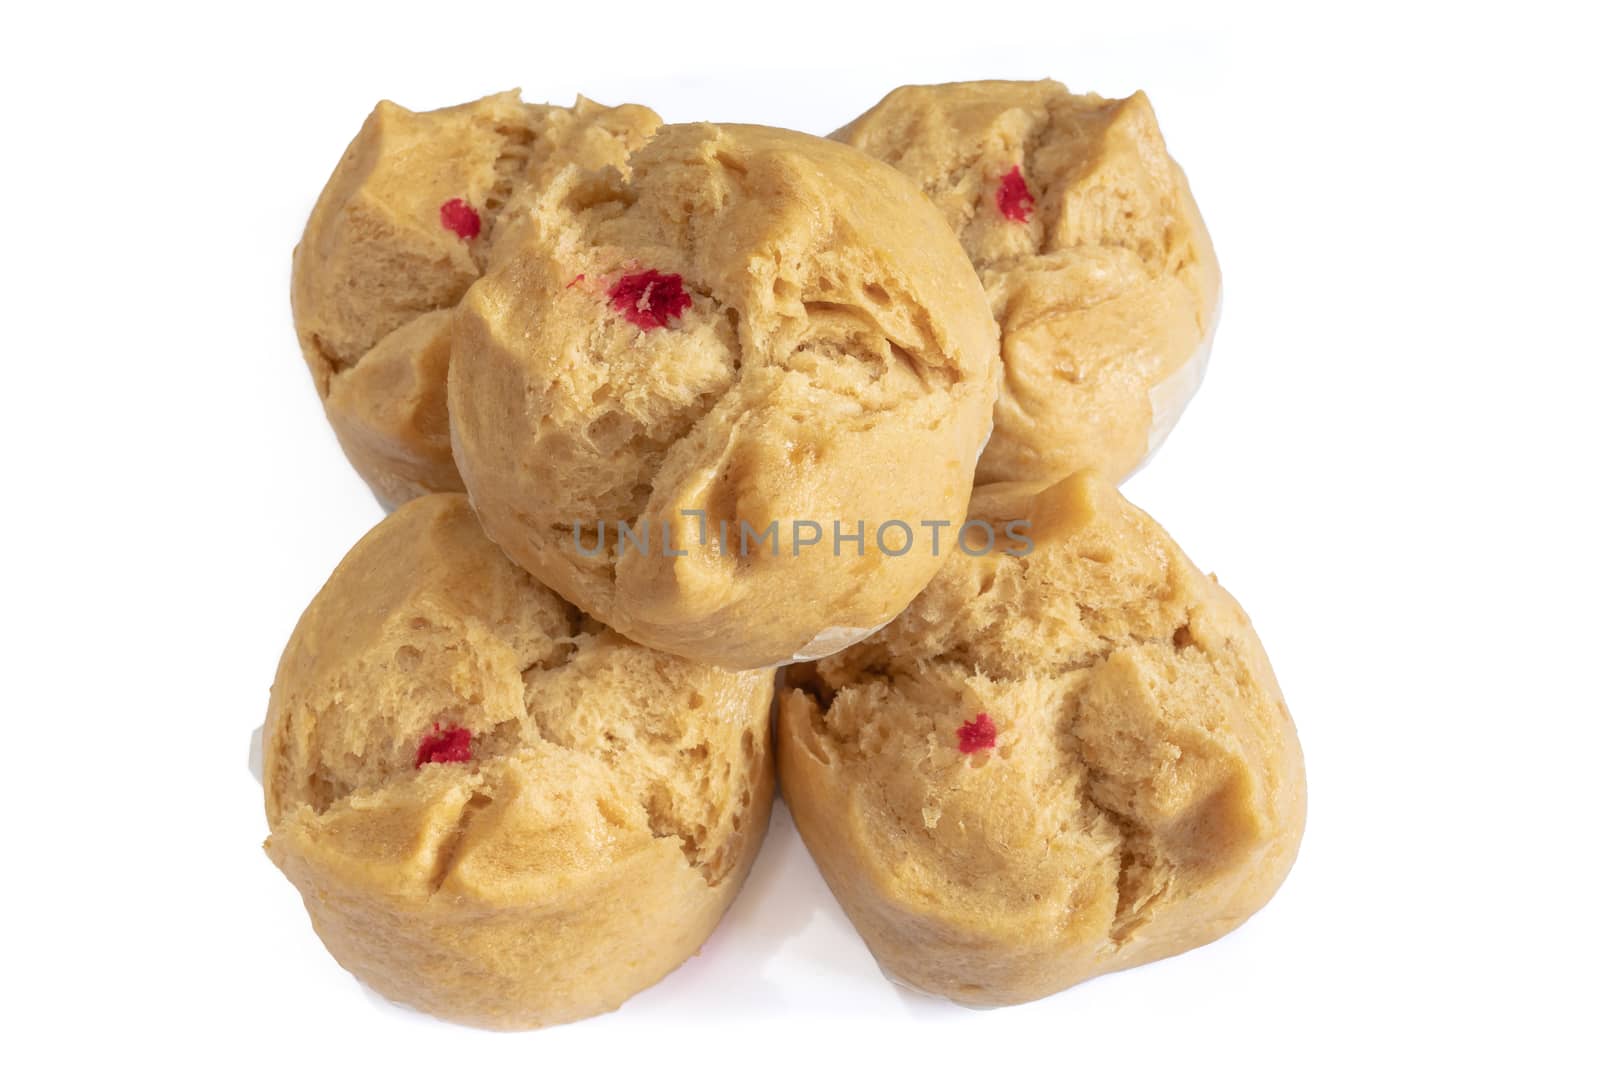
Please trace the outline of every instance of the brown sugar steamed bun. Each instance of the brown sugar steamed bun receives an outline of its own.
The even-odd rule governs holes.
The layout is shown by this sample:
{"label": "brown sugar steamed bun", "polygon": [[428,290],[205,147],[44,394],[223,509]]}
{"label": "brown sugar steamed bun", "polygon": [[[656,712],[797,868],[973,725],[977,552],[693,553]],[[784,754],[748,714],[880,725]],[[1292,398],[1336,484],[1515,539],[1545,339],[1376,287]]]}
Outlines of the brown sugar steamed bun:
{"label": "brown sugar steamed bun", "polygon": [[1265,904],[1285,877],[1296,855],[1304,820],[1305,776],[1296,733],[1261,645],[1237,602],[1189,562],[1164,532],[1094,473],[1062,481],[1033,500],[1008,485],[978,491],[972,513],[1003,532],[1005,520],[1023,519],[1033,548],[1002,534],[990,555],[955,555],[911,607],[883,631],[835,657],[790,670],[778,725],[779,778],[797,826],[831,888],[885,970],[909,986],[973,1006],[1005,1005],[1039,998],[1100,974],[1171,956],[1221,937]]}
{"label": "brown sugar steamed bun", "polygon": [[774,786],[768,736],[771,673],[730,673],[643,648],[588,620],[510,562],[484,537],[460,493],[420,497],[390,515],[350,552],[301,618],[279,666],[264,733],[267,852],[301,893],[316,930],[337,961],[382,995],[447,1019],[494,1029],[532,1028],[606,1012],[670,972],[700,947],[741,885],[765,830]]}
{"label": "brown sugar steamed bun", "polygon": [[[452,437],[463,480],[488,534],[510,557],[585,611],[641,643],[736,670],[833,653],[899,613],[943,562],[921,522],[959,522],[968,500],[975,457],[989,432],[998,371],[995,328],[973,269],[932,205],[896,171],[844,146],[801,134],[755,126],[667,125],[630,160],[631,174],[567,172],[535,205],[519,244],[467,293],[456,315],[449,398]],[[648,551],[620,537],[619,521],[650,534]]]}
{"label": "brown sugar steamed bun", "polygon": [[932,198],[956,233],[983,280],[1000,328],[1004,368],[992,439],[977,468],[978,482],[1053,481],[1091,466],[1120,481],[1159,446],[1200,384],[1217,315],[1220,279],[1216,257],[1183,173],[1169,156],[1148,99],[1141,92],[1122,100],[1070,94],[1060,83],[991,81],[902,87],[833,136],[896,166]]}
{"label": "brown sugar steamed bun", "polygon": [[382,101],[363,125],[318,199],[295,255],[291,291],[297,335],[332,426],[348,458],[387,508],[428,492],[462,488],[450,455],[445,399],[450,311],[486,267],[526,198],[563,167],[620,167],[661,121],[653,111],[639,106],[605,107],[581,98],[572,108],[523,103],[513,91],[467,104],[419,114]]}

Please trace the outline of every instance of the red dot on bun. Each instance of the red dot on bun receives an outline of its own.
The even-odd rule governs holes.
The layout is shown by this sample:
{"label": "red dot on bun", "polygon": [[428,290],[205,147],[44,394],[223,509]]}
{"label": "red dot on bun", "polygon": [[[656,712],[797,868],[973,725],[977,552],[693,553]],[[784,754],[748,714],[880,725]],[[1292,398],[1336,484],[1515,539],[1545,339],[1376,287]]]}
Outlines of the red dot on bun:
{"label": "red dot on bun", "polygon": [[997,208],[1004,217],[1014,222],[1025,223],[1030,219],[1035,205],[1035,201],[1020,170],[1019,165],[1014,167],[1001,178],[996,194]]}
{"label": "red dot on bun", "polygon": [[997,734],[997,727],[993,720],[985,713],[979,713],[975,720],[963,722],[957,731],[959,746],[961,753],[970,753],[984,749],[991,749],[995,747]]}
{"label": "red dot on bun", "polygon": [[481,219],[477,211],[463,199],[455,198],[443,203],[440,208],[440,221],[442,226],[464,240],[471,240],[477,237],[481,230]]}
{"label": "red dot on bun", "polygon": [[466,762],[472,759],[471,749],[472,735],[468,729],[452,725],[443,729],[435,722],[433,732],[424,736],[417,750],[415,767],[419,768],[428,763],[443,763]]}
{"label": "red dot on bun", "polygon": [[685,290],[681,275],[663,273],[654,269],[623,276],[614,283],[608,293],[613,308],[619,312],[631,323],[645,331],[666,326],[671,319],[680,317],[685,310],[692,306],[692,296]]}

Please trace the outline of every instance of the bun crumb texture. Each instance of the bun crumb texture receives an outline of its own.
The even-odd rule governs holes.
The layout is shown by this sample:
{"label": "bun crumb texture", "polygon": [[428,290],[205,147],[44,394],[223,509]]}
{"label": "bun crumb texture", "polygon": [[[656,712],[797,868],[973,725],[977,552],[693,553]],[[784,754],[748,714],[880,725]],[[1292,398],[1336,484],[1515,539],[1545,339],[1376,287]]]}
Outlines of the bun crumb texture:
{"label": "bun crumb texture", "polygon": [[352,550],[305,612],[279,664],[265,729],[264,772],[269,855],[301,892],[318,933],[338,961],[381,994],[445,1018],[500,1030],[543,1026],[604,1012],[658,980],[699,948],[743,881],[764,833],[774,785],[768,744],[771,672],[734,674],[640,647],[591,621],[509,562],[483,535],[461,494],[438,494],[416,499],[382,522]]}
{"label": "bun crumb texture", "polygon": [[1260,641],[1242,607],[1114,487],[1158,446],[1199,384],[1216,320],[1221,277],[1207,231],[1146,99],[1075,95],[1054,81],[903,86],[828,139],[752,125],[666,124],[648,107],[525,104],[514,91],[426,113],[380,102],[327,182],[294,255],[292,303],[301,350],[345,455],[391,513],[352,548],[302,615],[280,661],[261,738],[268,855],[301,894],[316,931],[338,962],[381,995],[451,1021],[503,1031],[541,1027],[611,1011],[698,951],[738,892],[760,847],[777,784],[822,875],[888,976],[973,1007],[1013,1004],[1214,941],[1266,905],[1293,865],[1305,823],[1306,779],[1296,731]]}
{"label": "bun crumb texture", "polygon": [[386,101],[379,103],[350,145],[318,199],[294,256],[291,290],[297,336],[332,426],[349,460],[387,509],[429,492],[459,491],[462,486],[451,457],[445,393],[450,354],[450,311],[513,235],[529,200],[565,168],[626,168],[626,159],[661,123],[654,111],[635,105],[608,108],[580,97],[572,107],[524,103],[513,90],[457,106],[418,113]]}
{"label": "bun crumb texture", "polygon": [[1294,728],[1260,643],[1243,611],[1214,580],[1199,573],[1160,528],[1096,475],[1085,473],[1031,496],[1031,487],[997,486],[978,492],[973,515],[1029,515],[1037,548],[1027,556],[954,557],[913,605],[887,628],[838,655],[788,671],[778,721],[780,779],[797,826],[830,886],[884,968],[912,987],[973,1005],[1001,1005],[1039,998],[1095,975],[1176,954],[1229,932],[1269,899],[1293,862],[1304,822],[1304,770]]}
{"label": "bun crumb texture", "polygon": [[[818,635],[863,633],[888,621],[915,596],[942,562],[925,541],[901,556],[879,551],[872,533],[894,520],[959,522],[970,494],[975,460],[990,429],[998,369],[995,327],[976,276],[943,220],[901,174],[834,142],[761,126],[666,125],[630,159],[629,173],[568,171],[534,204],[518,245],[469,291],[455,316],[449,409],[456,462],[486,532],[511,558],[596,618],[644,644],[733,669],[764,667],[841,648]],[[865,524],[865,551],[745,551],[733,531],[798,522]],[[656,532],[655,548],[637,552],[614,536],[597,552],[589,542],[600,522]],[[679,556],[662,552],[663,528]]]}
{"label": "bun crumb texture", "polygon": [[960,240],[983,283],[1000,330],[1004,371],[992,438],[976,470],[979,484],[1013,481],[1051,482],[1091,467],[1120,482],[1159,446],[1200,384],[1218,311],[1220,279],[1216,255],[1183,173],[1169,155],[1150,102],[1142,92],[1121,100],[1070,92],[1057,81],[975,81],[900,88],[832,136],[898,168],[932,199]]}

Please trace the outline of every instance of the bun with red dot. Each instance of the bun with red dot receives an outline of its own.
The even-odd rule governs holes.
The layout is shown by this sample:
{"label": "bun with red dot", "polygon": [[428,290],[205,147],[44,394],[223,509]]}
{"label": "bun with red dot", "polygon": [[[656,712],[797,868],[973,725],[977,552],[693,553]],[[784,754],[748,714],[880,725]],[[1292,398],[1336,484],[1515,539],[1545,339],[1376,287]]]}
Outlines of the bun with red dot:
{"label": "bun with red dot", "polygon": [[1183,173],[1169,156],[1149,101],[1142,93],[1120,100],[1072,94],[1058,82],[989,81],[901,87],[833,136],[897,167],[934,200],[979,272],[1001,330],[1002,382],[992,438],[977,468],[977,482],[1052,481],[1093,466],[1119,482],[1159,446],[1200,384],[1218,311],[1220,281],[1216,257]]}
{"label": "bun with red dot", "polygon": [[1272,897],[1295,859],[1305,817],[1305,773],[1296,733],[1264,651],[1245,614],[1216,581],[1196,569],[1161,528],[1097,475],[1086,472],[1030,496],[1029,487],[994,484],[975,493],[971,515],[1009,533],[995,553],[953,556],[919,598],[887,628],[836,656],[788,670],[778,720],[779,772],[786,803],[826,880],[886,972],[909,986],[974,1006],[996,1006],[1036,999],[1097,975],[1173,955],[1212,941],[1238,926]]}
{"label": "bun with red dot", "polygon": [[730,673],[638,646],[584,616],[507,560],[483,535],[462,494],[436,494],[404,504],[357,544],[308,607],[285,650],[272,691],[262,746],[269,856],[301,893],[316,931],[339,963],[386,997],[454,1021],[495,1029],[530,1029],[610,1011],[697,952],[742,884],[766,827],[774,787],[768,725],[772,672]]}
{"label": "bun with red dot", "polygon": [[386,101],[379,104],[352,142],[317,202],[295,254],[291,293],[297,333],[325,409],[348,458],[387,508],[424,493],[462,488],[451,458],[445,404],[450,311],[492,260],[532,196],[562,168],[624,167],[627,155],[646,141],[661,120],[653,111],[639,106],[605,107],[580,98],[572,108],[524,103],[512,91],[467,104],[418,114]]}
{"label": "bun with red dot", "polygon": [[981,286],[959,245],[931,204],[894,169],[836,143],[784,130],[703,125],[667,126],[630,159],[630,173],[569,171],[546,187],[512,248],[468,291],[456,315],[448,406],[456,462],[487,533],[509,556],[591,615],[641,643],[736,670],[835,652],[894,617],[929,580],[943,559],[922,523],[959,524],[970,494],[974,461],[989,432],[998,371],[995,330]]}

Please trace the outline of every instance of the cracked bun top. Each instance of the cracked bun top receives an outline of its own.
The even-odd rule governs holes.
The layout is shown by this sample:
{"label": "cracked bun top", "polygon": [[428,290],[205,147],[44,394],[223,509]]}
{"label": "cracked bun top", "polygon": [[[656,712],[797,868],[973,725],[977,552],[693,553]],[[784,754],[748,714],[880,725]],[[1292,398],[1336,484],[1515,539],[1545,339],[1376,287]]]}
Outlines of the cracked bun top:
{"label": "cracked bun top", "polygon": [[449,354],[449,311],[487,266],[531,197],[562,168],[625,167],[626,156],[645,141],[661,120],[651,109],[633,105],[609,108],[580,97],[572,108],[523,103],[515,90],[458,106],[418,113],[386,101],[377,104],[319,196],[294,257],[291,292],[297,335],[333,427],[354,466],[388,508],[426,492],[461,489],[450,455],[444,392]]}
{"label": "cracked bun top", "polygon": [[1082,474],[1031,496],[1026,487],[1003,485],[978,490],[971,513],[997,525],[1025,519],[1033,548],[1024,555],[954,556],[913,605],[884,630],[834,657],[790,670],[779,721],[780,778],[794,818],[828,882],[883,966],[899,979],[928,992],[981,1006],[1042,997],[1088,977],[1181,952],[1230,931],[1269,899],[1294,861],[1303,825],[1306,783],[1297,735],[1261,645],[1237,602],[1193,566],[1161,528],[1095,474]]}
{"label": "cracked bun top", "polygon": [[[959,522],[967,503],[975,459],[989,431],[998,370],[995,327],[973,269],[933,206],[895,170],[843,146],[786,130],[704,125],[666,126],[630,160],[629,175],[566,172],[535,203],[517,244],[468,292],[456,317],[450,388],[451,429],[458,466],[487,533],[507,554],[587,612],[642,643],[733,668],[763,666],[832,652],[896,615],[942,563],[924,536],[902,555],[892,531],[880,552],[874,532],[893,520]],[[798,552],[791,537],[794,522],[818,523],[823,544]],[[865,529],[865,548],[833,553],[833,522],[847,535]],[[777,522],[778,552],[739,541],[746,526],[757,537]],[[617,522],[651,532],[647,552],[617,537]]]}
{"label": "cracked bun top", "polygon": [[609,1010],[680,963],[706,937],[749,868],[766,823],[773,783],[767,729],[772,674],[734,674],[638,646],[588,619],[511,563],[483,536],[462,494],[437,494],[413,500],[381,523],[350,552],[305,612],[281,660],[264,733],[264,782],[271,857],[301,890],[319,933],[340,962],[386,996],[459,1021],[500,1028],[538,1026]]}
{"label": "cracked bun top", "polygon": [[978,466],[978,482],[1053,481],[1092,466],[1120,481],[1159,445],[1200,383],[1217,310],[1220,282],[1216,257],[1184,176],[1168,153],[1148,99],[1142,92],[1121,100],[1073,94],[1056,81],[989,81],[902,87],[832,136],[899,168],[933,200],[960,240],[982,279],[1001,331],[1003,375],[993,437]]}

